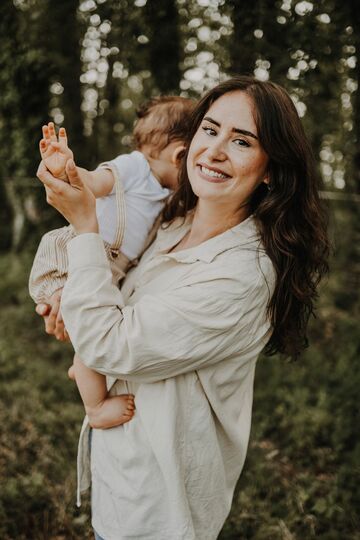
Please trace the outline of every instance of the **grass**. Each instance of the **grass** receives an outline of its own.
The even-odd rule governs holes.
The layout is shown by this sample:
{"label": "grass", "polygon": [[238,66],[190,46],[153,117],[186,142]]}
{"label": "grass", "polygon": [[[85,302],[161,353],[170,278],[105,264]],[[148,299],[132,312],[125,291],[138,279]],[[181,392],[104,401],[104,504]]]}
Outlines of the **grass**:
{"label": "grass", "polygon": [[2,428],[0,436],[0,537],[4,540],[21,539],[83,539],[89,537],[88,504],[78,510],[75,506],[75,471],[77,439],[83,415],[83,409],[74,384],[67,377],[67,367],[71,364],[72,354],[71,349],[45,335],[40,318],[35,314],[32,302],[28,297],[26,284],[30,260],[29,254],[21,257],[5,256],[0,261],[2,307],[0,311],[0,323],[1,331],[0,346],[1,394],[0,421]]}

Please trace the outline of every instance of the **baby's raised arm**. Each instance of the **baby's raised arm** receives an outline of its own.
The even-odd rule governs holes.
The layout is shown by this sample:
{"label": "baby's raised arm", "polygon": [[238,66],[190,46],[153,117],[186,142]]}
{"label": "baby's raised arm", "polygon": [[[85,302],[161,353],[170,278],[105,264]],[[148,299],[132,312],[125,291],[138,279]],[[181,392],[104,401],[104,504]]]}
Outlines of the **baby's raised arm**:
{"label": "baby's raised arm", "polygon": [[113,188],[115,180],[112,172],[110,169],[102,168],[97,169],[93,171],[89,171],[86,169],[77,166],[78,173],[81,179],[88,187],[92,192],[96,198],[100,198],[109,195]]}
{"label": "baby's raised arm", "polygon": [[[66,171],[66,164],[68,160],[73,160],[74,156],[68,145],[68,141],[66,131],[64,127],[60,127],[58,137],[56,134],[54,122],[50,122],[42,127],[43,138],[40,141],[40,151],[41,157],[47,168],[55,177],[68,182]],[[114,185],[114,180],[113,173],[108,169],[102,168],[92,171],[79,167],[77,167],[81,179],[89,188],[97,198],[104,197],[110,193]]]}

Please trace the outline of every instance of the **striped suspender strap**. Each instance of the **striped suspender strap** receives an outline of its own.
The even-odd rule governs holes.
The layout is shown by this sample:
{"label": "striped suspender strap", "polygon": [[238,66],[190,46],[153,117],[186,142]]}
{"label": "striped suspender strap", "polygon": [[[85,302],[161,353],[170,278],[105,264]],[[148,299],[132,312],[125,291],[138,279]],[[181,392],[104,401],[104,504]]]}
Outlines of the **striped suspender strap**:
{"label": "striped suspender strap", "polygon": [[117,210],[117,224],[116,233],[114,241],[110,247],[110,252],[113,259],[115,259],[118,257],[120,249],[123,239],[125,230],[126,216],[125,196],[123,186],[116,167],[109,163],[109,167],[114,175],[115,183],[115,191]]}

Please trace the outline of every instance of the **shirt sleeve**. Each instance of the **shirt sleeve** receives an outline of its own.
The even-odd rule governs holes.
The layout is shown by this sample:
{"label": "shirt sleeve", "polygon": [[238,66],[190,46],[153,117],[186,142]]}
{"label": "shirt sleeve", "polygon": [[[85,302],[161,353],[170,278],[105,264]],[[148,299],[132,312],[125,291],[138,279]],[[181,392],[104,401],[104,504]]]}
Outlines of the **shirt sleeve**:
{"label": "shirt sleeve", "polygon": [[[148,162],[141,153],[137,151],[134,151],[129,154],[118,155],[115,159],[108,162],[101,163],[98,168],[106,168],[112,170],[113,174],[117,176],[121,181],[123,188],[125,192],[132,191],[142,187],[143,180],[150,172],[150,168]],[[115,193],[115,187],[114,187],[111,194]]]}
{"label": "shirt sleeve", "polygon": [[[111,275],[99,235],[87,234],[73,240],[68,246],[70,263],[69,277],[62,296],[62,314],[73,345],[83,362],[89,367],[103,374],[140,383],[154,382],[195,370],[223,361],[242,350],[246,352],[247,348],[251,347],[254,323],[259,317],[255,303],[265,304],[256,291],[257,284],[249,290],[241,290],[231,278],[215,277],[202,280],[200,275],[191,283],[177,285],[174,289],[156,295],[146,294],[134,305],[125,305],[120,291],[111,285]],[[245,309],[250,299],[252,309]]]}
{"label": "shirt sleeve", "polygon": [[48,302],[53,293],[58,289],[63,287],[66,281],[68,272],[68,264],[67,245],[70,240],[76,236],[72,226],[66,226],[61,228],[51,231],[43,236],[34,259],[29,279],[29,289],[30,295],[35,303]]}

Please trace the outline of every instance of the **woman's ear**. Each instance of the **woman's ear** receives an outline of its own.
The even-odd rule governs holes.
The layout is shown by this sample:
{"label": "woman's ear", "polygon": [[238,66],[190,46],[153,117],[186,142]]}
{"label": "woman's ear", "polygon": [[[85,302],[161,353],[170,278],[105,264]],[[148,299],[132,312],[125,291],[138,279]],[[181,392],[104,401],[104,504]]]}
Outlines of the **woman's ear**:
{"label": "woman's ear", "polygon": [[270,176],[268,172],[267,172],[264,177],[263,179],[263,183],[267,185],[268,189],[269,189],[270,180]]}
{"label": "woman's ear", "polygon": [[179,144],[174,150],[171,157],[171,162],[177,167],[179,167],[181,159],[184,157],[186,148],[183,144]]}

